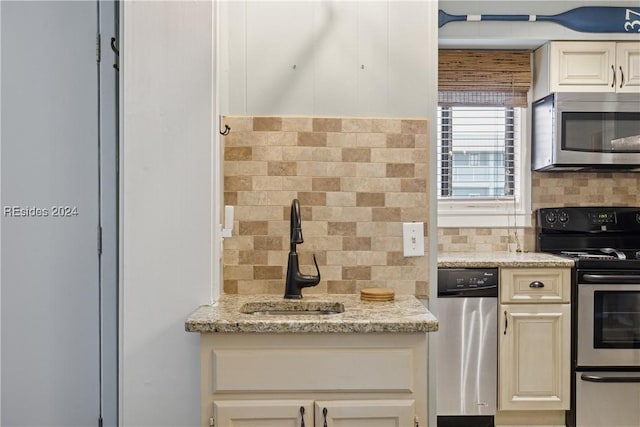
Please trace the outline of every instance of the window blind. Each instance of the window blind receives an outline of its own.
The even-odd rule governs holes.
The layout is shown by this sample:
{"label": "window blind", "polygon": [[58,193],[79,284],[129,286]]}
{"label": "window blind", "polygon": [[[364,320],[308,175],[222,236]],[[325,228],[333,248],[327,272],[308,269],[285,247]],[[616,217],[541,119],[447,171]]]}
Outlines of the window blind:
{"label": "window blind", "polygon": [[476,105],[489,106],[496,105],[518,107],[527,107],[527,93],[531,85],[531,55],[529,51],[499,50],[485,50],[481,51],[465,50],[439,50],[439,56],[438,81],[439,105]]}
{"label": "window blind", "polygon": [[501,199],[510,200],[519,197],[520,179],[520,108],[506,107],[452,106],[439,106],[438,111],[438,178],[439,198],[444,199]]}

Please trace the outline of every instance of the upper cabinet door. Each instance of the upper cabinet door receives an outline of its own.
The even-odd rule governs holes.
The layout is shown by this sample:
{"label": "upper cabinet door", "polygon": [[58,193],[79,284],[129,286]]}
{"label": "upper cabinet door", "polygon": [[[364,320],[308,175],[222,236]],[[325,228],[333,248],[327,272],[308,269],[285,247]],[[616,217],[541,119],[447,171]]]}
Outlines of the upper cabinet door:
{"label": "upper cabinet door", "polygon": [[616,60],[618,73],[617,92],[640,92],[640,43],[636,42],[618,42],[616,46]]}
{"label": "upper cabinet door", "polygon": [[575,91],[590,92],[611,92],[615,91],[616,70],[615,65],[615,43],[611,42],[551,42],[550,65],[551,92]]}
{"label": "upper cabinet door", "polygon": [[316,427],[324,426],[331,427],[385,427],[414,426],[415,402],[411,400],[348,400],[336,401],[317,401],[315,405]]}
{"label": "upper cabinet door", "polygon": [[216,401],[214,404],[214,417],[217,422],[216,426],[227,427],[298,427],[304,424],[305,426],[313,427],[313,401],[283,400],[232,400],[230,401]]}
{"label": "upper cabinet door", "polygon": [[302,1],[298,2],[246,2],[246,108],[253,114],[285,114],[295,110],[298,114],[309,114],[313,112],[314,57],[315,43],[313,31],[308,31],[313,25],[313,2]]}

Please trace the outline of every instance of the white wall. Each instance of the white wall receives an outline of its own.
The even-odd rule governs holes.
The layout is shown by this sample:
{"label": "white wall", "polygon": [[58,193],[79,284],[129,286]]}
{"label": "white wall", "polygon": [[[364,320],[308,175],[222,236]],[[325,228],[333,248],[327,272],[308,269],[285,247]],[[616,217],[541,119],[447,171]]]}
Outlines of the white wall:
{"label": "white wall", "polygon": [[122,1],[121,29],[121,124],[120,359],[120,422],[122,426],[194,426],[200,424],[199,335],[184,332],[184,319],[199,305],[209,303],[212,285],[212,213],[213,205],[212,174],[213,138],[214,47],[213,2],[207,1]]}
{"label": "white wall", "polygon": [[[439,44],[443,48],[535,48],[550,40],[640,40],[639,34],[599,33],[588,33],[573,31],[555,23],[545,22],[455,22],[444,25],[439,31]],[[532,0],[524,1],[502,0],[481,1],[471,0],[440,0],[438,7],[447,13],[455,15],[479,14],[521,14],[552,15],[583,6],[629,6],[638,7],[638,1],[596,0],[567,0],[563,1],[549,0]]]}

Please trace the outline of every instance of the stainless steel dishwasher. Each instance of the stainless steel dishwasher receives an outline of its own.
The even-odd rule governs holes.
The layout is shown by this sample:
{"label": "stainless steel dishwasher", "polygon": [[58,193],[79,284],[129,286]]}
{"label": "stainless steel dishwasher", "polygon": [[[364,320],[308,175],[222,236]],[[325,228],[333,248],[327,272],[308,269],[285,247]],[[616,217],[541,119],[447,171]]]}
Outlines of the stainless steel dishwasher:
{"label": "stainless steel dishwasher", "polygon": [[496,410],[497,392],[497,314],[498,268],[438,268],[438,308],[439,330],[437,334],[437,427],[493,427]]}

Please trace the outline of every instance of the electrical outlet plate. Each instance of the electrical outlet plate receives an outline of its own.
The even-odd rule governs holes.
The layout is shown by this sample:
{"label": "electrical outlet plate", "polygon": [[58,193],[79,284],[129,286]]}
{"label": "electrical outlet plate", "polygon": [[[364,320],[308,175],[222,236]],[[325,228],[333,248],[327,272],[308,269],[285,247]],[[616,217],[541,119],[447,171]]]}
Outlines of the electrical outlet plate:
{"label": "electrical outlet plate", "polygon": [[424,223],[420,222],[413,222],[411,223],[403,223],[403,248],[405,257],[424,256]]}

